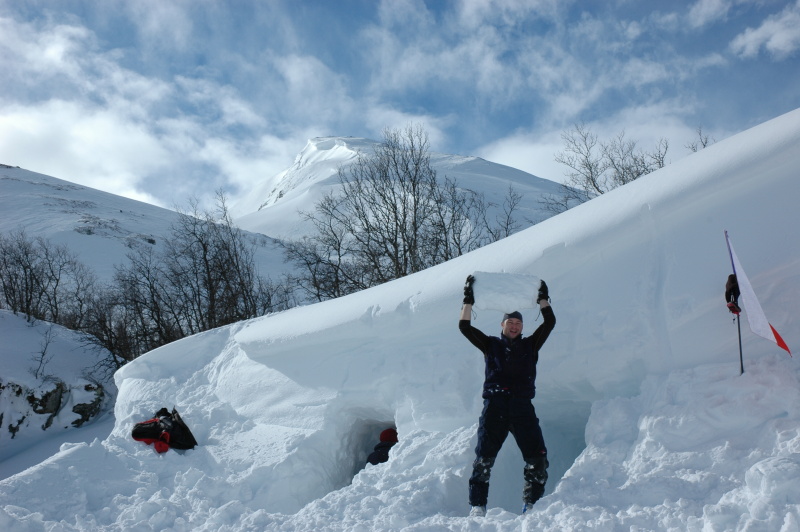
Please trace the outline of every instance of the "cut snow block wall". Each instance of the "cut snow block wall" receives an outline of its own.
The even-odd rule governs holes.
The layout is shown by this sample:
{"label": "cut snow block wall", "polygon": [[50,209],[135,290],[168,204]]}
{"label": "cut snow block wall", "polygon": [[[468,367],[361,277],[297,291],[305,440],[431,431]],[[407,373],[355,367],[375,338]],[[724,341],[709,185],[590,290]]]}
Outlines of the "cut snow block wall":
{"label": "cut snow block wall", "polygon": [[482,310],[493,310],[505,313],[517,310],[538,308],[536,301],[541,283],[541,279],[533,275],[476,271],[473,275],[475,279],[473,286],[475,297],[474,308]]}

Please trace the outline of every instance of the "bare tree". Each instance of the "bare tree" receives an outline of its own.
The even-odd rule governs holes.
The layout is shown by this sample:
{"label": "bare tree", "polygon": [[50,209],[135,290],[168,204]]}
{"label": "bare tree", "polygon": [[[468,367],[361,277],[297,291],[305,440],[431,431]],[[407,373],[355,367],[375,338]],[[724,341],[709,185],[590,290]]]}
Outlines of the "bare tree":
{"label": "bare tree", "polygon": [[200,212],[196,201],[191,202],[191,212],[180,214],[161,254],[146,245],[128,254],[128,265],[117,267],[114,286],[95,302],[91,331],[98,344],[125,360],[129,360],[143,353],[186,336],[292,306],[291,289],[263,278],[257,272],[254,258],[256,242],[234,226],[222,194],[218,192],[216,212]]}
{"label": "bare tree", "polygon": [[106,287],[99,291],[96,297],[92,299],[91,305],[87,317],[87,323],[84,328],[86,345],[104,348],[110,355],[99,361],[97,367],[93,368],[93,373],[101,373],[101,380],[141,354],[150,349],[152,338],[148,336],[135,333],[140,322],[132,311],[124,306],[118,295],[120,291],[115,287]]}
{"label": "bare tree", "polygon": [[696,152],[707,147],[711,144],[715,142],[715,140],[707,135],[703,133],[702,126],[698,126],[696,130],[697,135],[697,139],[686,144],[685,147],[692,152]]}
{"label": "bare tree", "polygon": [[42,291],[44,271],[39,250],[34,241],[28,238],[24,231],[20,230],[5,236],[0,235],[0,282],[2,286],[3,306],[16,313],[24,313],[28,320],[43,319],[44,313],[42,306]]}
{"label": "bare tree", "polygon": [[576,124],[573,131],[562,133],[561,137],[565,145],[564,151],[556,155],[556,162],[566,165],[572,170],[567,173],[566,184],[584,193],[579,198],[590,198],[602,194],[608,190],[609,186],[607,182],[606,172],[609,162],[605,159],[602,144],[598,147],[597,136],[593,133],[583,124]]}
{"label": "bare tree", "polygon": [[0,305],[18,313],[23,313],[28,320],[43,320],[59,324],[74,329],[79,329],[83,324],[97,280],[91,270],[79,261],[77,256],[61,245],[55,245],[43,237],[29,238],[22,229],[0,237]]}
{"label": "bare tree", "polygon": [[496,215],[494,224],[485,221],[484,224],[493,242],[509,236],[520,229],[520,224],[516,219],[514,214],[523,198],[521,194],[516,191],[513,186],[509,185],[500,213]]}
{"label": "bare tree", "polygon": [[173,237],[166,242],[166,251],[163,257],[166,279],[171,289],[176,295],[173,306],[180,310],[183,320],[181,325],[189,335],[254,316],[258,313],[255,291],[257,287],[253,248],[248,244],[242,232],[235,228],[228,212],[224,197],[218,195],[217,213],[199,212],[196,201],[192,202],[192,213],[183,213],[173,231]]}
{"label": "bare tree", "polygon": [[51,344],[56,334],[54,330],[54,326],[51,324],[43,334],[39,352],[35,354],[32,358],[36,366],[30,369],[31,373],[37,380],[46,377],[45,370],[47,365],[52,359],[54,355],[49,350]]}
{"label": "bare tree", "polygon": [[[118,266],[115,273],[113,291],[103,303],[108,311],[112,304],[119,307],[118,312],[112,312],[109,317],[125,320],[126,335],[134,350],[133,357],[160,346],[184,337],[188,334],[183,324],[183,313],[182,302],[171,289],[161,257],[150,247],[140,247],[137,252],[128,253],[128,265]],[[100,325],[98,329],[116,329],[115,325]]]}
{"label": "bare tree", "polygon": [[366,288],[369,284],[365,270],[358,265],[353,257],[356,252],[351,249],[349,226],[346,214],[343,210],[343,197],[329,194],[317,203],[315,213],[303,213],[303,217],[313,225],[315,229],[313,236],[305,236],[298,241],[283,243],[286,261],[295,263],[300,273],[290,277],[290,281],[307,297],[320,301],[337,297]]}
{"label": "bare tree", "polygon": [[560,213],[620,186],[631,182],[642,176],[665,166],[669,145],[666,139],[661,138],[652,152],[646,152],[638,149],[636,141],[626,139],[623,131],[607,143],[598,141],[597,136],[583,123],[574,125],[572,130],[563,132],[561,136],[565,146],[564,150],[556,154],[555,160],[569,168],[559,194],[547,196],[539,202],[547,210],[554,213]]}
{"label": "bare tree", "polygon": [[664,166],[668,145],[667,139],[661,139],[653,152],[644,152],[638,149],[635,141],[627,140],[623,132],[606,144],[601,144],[603,157],[606,162],[606,167],[610,175],[606,182],[610,184],[604,192],[631,182]]}
{"label": "bare tree", "polygon": [[285,244],[286,259],[296,264],[301,273],[293,278],[298,288],[314,299],[321,300],[339,296],[376,285],[423,270],[477,248],[516,229],[513,213],[520,199],[512,193],[504,212],[503,227],[489,231],[485,226],[487,205],[480,194],[459,187],[456,181],[446,177],[442,182],[430,163],[428,136],[421,127],[408,126],[405,130],[384,129],[382,141],[371,154],[359,154],[354,164],[339,169],[340,191],[329,194],[316,204],[313,212],[301,213],[314,226],[314,233],[301,240]]}

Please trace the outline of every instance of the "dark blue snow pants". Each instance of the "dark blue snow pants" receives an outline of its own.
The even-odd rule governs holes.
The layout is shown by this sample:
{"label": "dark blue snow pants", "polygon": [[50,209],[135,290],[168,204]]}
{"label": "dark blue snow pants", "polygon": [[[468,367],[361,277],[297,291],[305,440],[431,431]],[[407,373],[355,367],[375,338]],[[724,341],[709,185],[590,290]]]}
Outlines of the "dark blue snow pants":
{"label": "dark blue snow pants", "polygon": [[509,432],[513,435],[521,452],[526,465],[524,471],[526,487],[523,496],[526,502],[535,502],[543,493],[546,480],[547,453],[538,419],[530,399],[517,398],[506,396],[497,396],[484,400],[484,406],[479,422],[475,461],[473,465],[473,472],[469,482],[469,499],[470,505],[486,506],[487,502],[491,468]]}

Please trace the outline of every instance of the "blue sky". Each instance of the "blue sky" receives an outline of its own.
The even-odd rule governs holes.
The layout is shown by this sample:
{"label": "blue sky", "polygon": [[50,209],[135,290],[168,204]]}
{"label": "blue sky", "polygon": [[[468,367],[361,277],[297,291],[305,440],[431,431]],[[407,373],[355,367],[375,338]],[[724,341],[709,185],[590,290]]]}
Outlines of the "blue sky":
{"label": "blue sky", "polygon": [[14,165],[163,206],[185,205],[191,195],[204,201],[220,188],[235,200],[259,182],[288,167],[309,138],[328,135],[380,138],[383,129],[421,123],[429,134],[433,151],[479,156],[554,180],[562,179],[565,168],[553,160],[562,147],[560,133],[581,121],[607,140],[621,132],[648,150],[662,137],[670,141],[669,160],[685,157],[698,125],[717,141],[800,106],[800,0],[581,1],[577,0],[423,0],[151,1],[0,1],[0,163]]}

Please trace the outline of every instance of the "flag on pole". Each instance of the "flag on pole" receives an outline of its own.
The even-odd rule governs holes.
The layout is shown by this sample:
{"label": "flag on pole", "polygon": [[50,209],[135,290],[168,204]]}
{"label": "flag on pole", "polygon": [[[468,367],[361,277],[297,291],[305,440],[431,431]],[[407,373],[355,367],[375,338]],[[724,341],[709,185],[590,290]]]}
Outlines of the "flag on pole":
{"label": "flag on pole", "polygon": [[791,352],[785,342],[773,326],[769,323],[748,279],[742,267],[734,250],[727,232],[725,230],[725,236],[734,272],[736,276],[741,294],[743,305],[751,331],[755,334],[775,343],[780,347],[788,352],[791,357]]}

